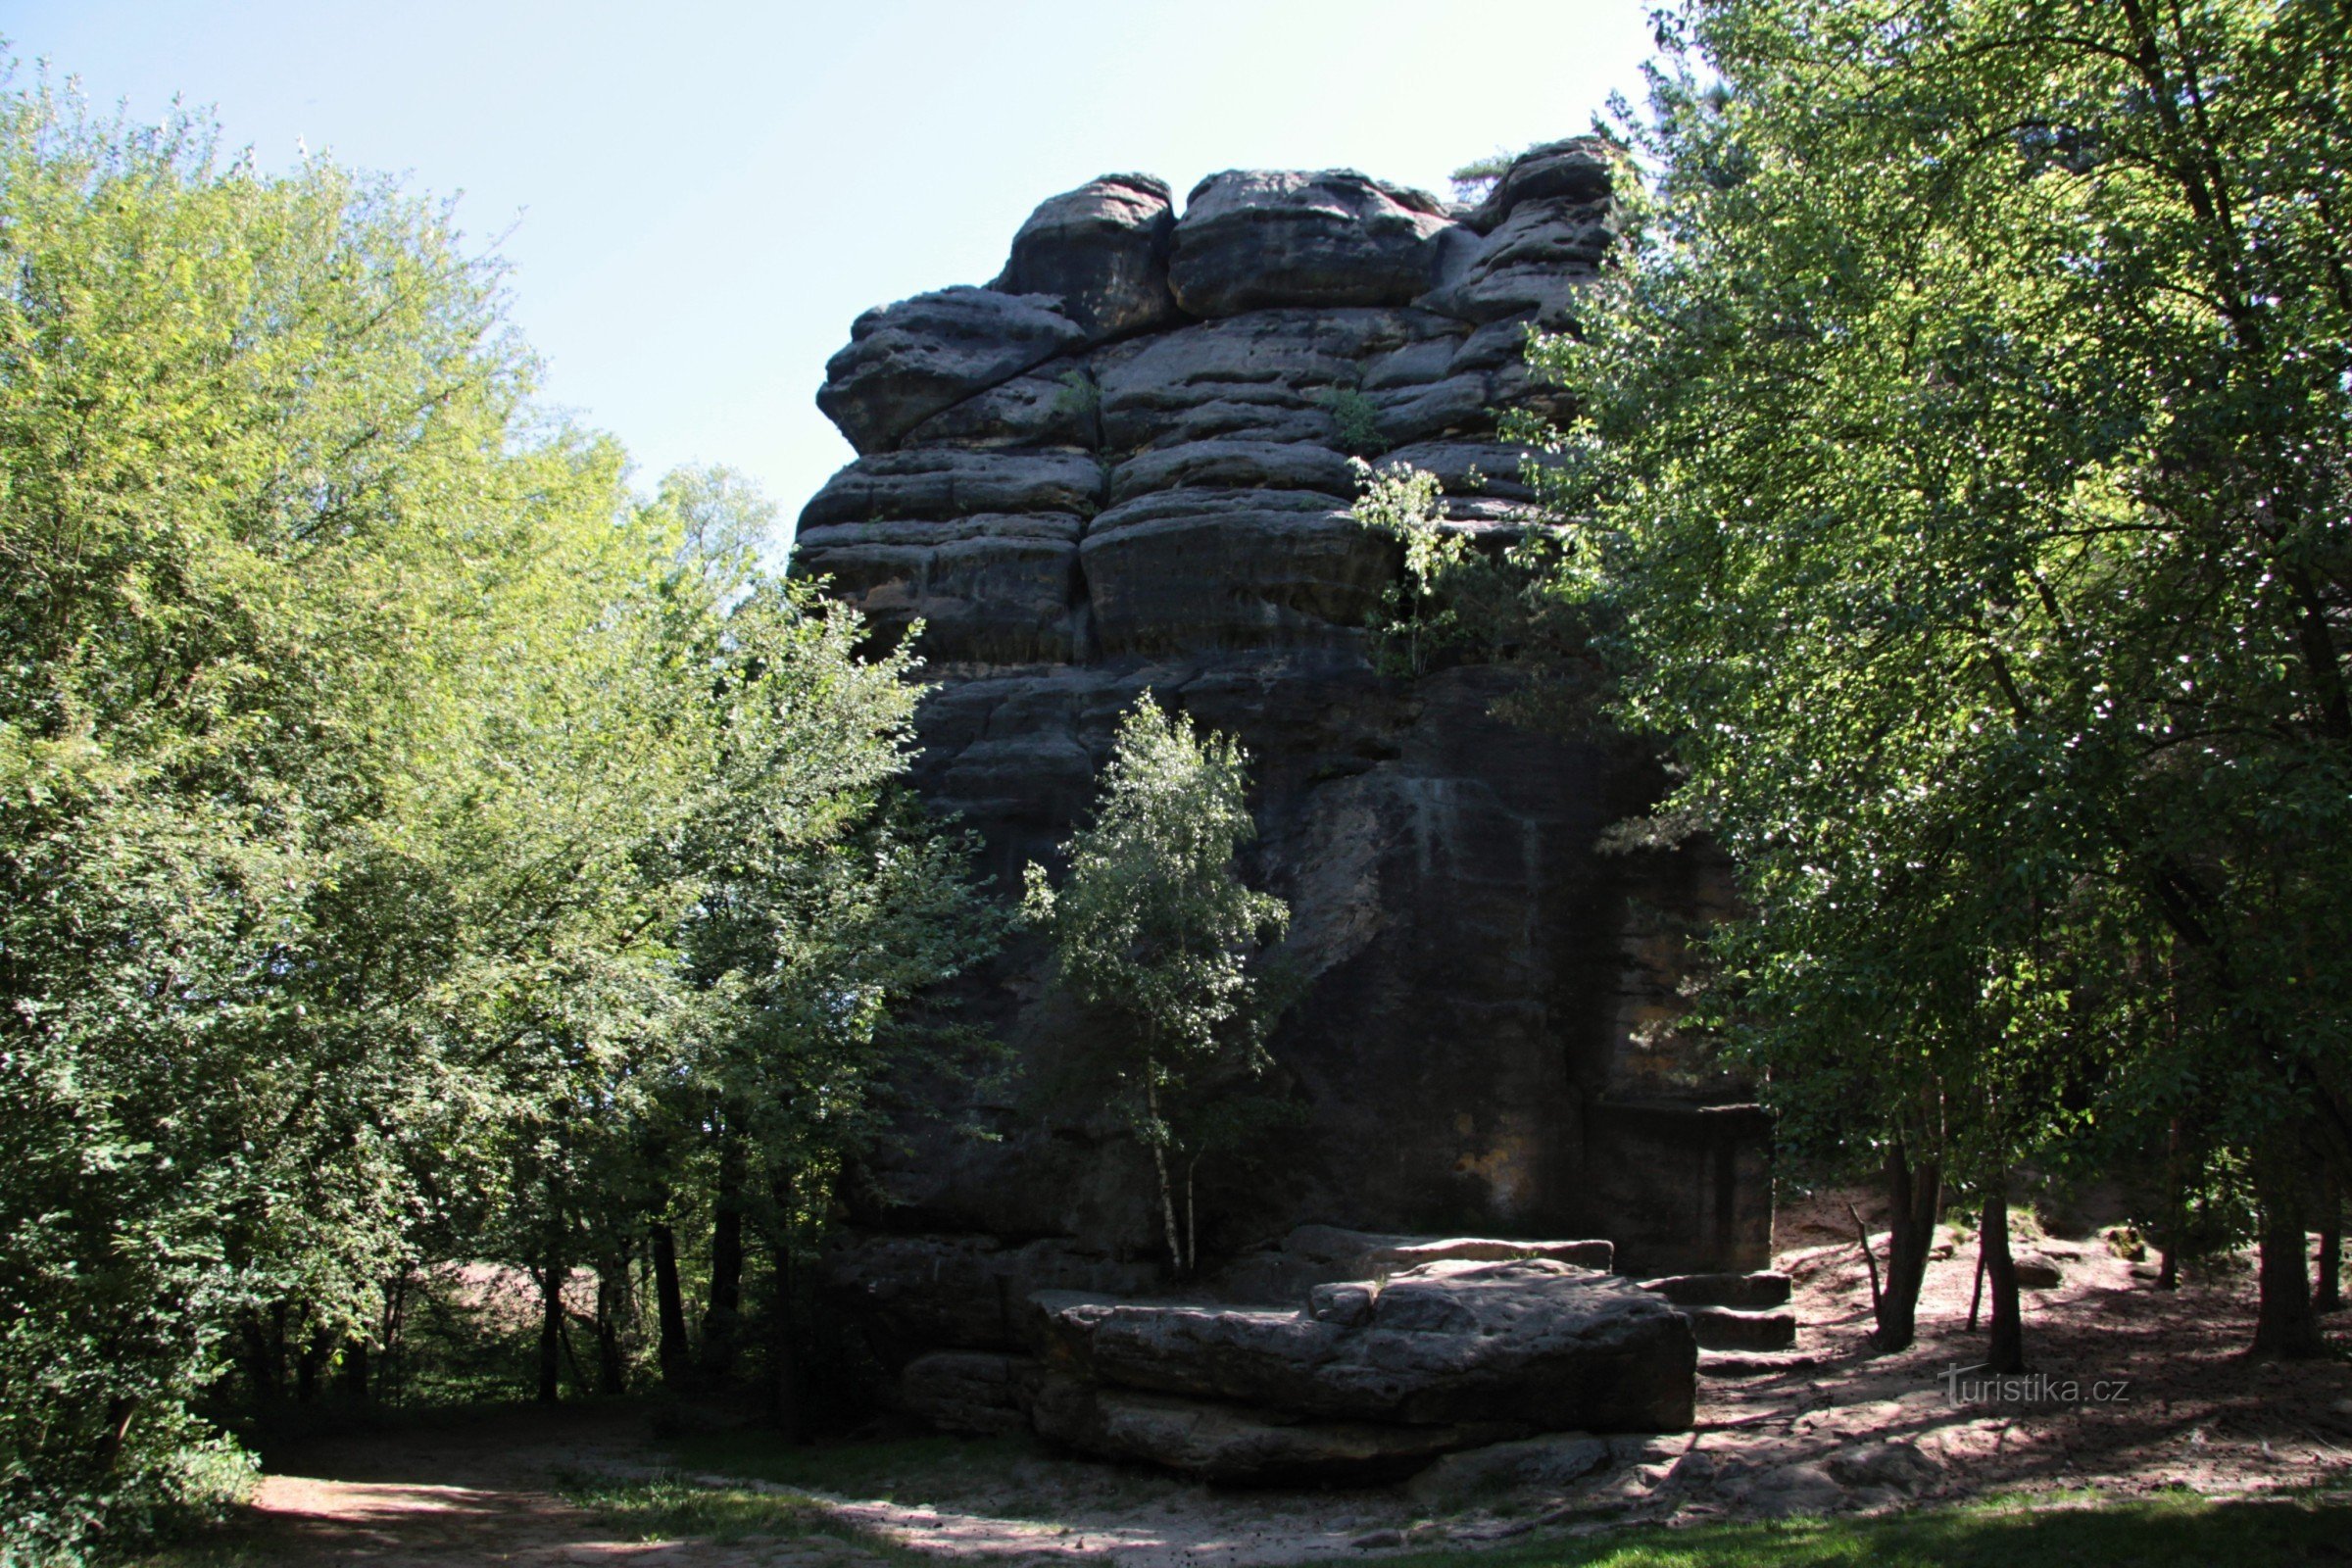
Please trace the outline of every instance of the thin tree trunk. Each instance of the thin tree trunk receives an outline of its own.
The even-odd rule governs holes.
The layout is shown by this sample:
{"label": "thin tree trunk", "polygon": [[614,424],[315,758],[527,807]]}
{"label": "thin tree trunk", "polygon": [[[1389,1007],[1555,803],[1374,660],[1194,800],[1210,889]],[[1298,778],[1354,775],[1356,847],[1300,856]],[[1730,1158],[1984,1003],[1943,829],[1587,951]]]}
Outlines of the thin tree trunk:
{"label": "thin tree trunk", "polygon": [[2254,1354],[2299,1359],[2321,1355],[2325,1348],[2313,1302],[2300,1174],[2289,1161],[2274,1154],[2256,1162],[2256,1189],[2261,1214],[2258,1315],[2251,1348]]}
{"label": "thin tree trunk", "polygon": [[658,1358],[663,1383],[674,1391],[684,1383],[688,1369],[688,1349],[681,1285],[674,1234],[666,1221],[653,1223],[649,1232],[649,1249],[653,1265],[658,1323]]}
{"label": "thin tree trunk", "polygon": [[382,1336],[383,1361],[378,1384],[378,1396],[387,1403],[397,1402],[401,1392],[405,1353],[405,1311],[409,1272],[404,1268],[387,1287]]}
{"label": "thin tree trunk", "polygon": [[296,1399],[299,1404],[313,1403],[317,1396],[320,1372],[324,1370],[331,1351],[331,1343],[324,1328],[314,1327],[297,1360],[296,1373]]}
{"label": "thin tree trunk", "polygon": [[2020,1295],[2015,1261],[2010,1248],[2007,1171],[2003,1169],[1987,1185],[1984,1201],[1984,1220],[1980,1237],[1981,1268],[1990,1287],[1990,1315],[1987,1368],[1997,1374],[2025,1370]]}
{"label": "thin tree trunk", "polygon": [[1972,1296],[1967,1328],[1967,1332],[1973,1334],[1978,1331],[1984,1287],[1985,1282],[1986,1256],[1983,1238],[1981,1233],[1979,1253],[1972,1289]]}
{"label": "thin tree trunk", "polygon": [[1922,1161],[1915,1169],[1899,1140],[1889,1150],[1885,1166],[1890,1206],[1890,1242],[1884,1287],[1874,1301],[1877,1328],[1872,1339],[1880,1349],[1891,1351],[1909,1348],[1915,1337],[1916,1312],[1935,1229],[1943,1205],[1939,1161]]}
{"label": "thin tree trunk", "polygon": [[1182,1279],[1186,1272],[1160,1121],[1156,1085],[1151,1081],[1147,1066],[1147,1108],[1152,1126],[1152,1152],[1157,1179],[1167,1244],[1175,1276]]}
{"label": "thin tree trunk", "polygon": [[598,1272],[596,1325],[600,1395],[617,1396],[625,1393],[625,1365],[622,1349],[620,1326],[628,1305],[628,1268],[625,1256],[608,1257]]}
{"label": "thin tree trunk", "polygon": [[1198,1270],[1198,1247],[1196,1182],[1198,1155],[1187,1162],[1186,1200],[1186,1271],[1188,1275]]}
{"label": "thin tree trunk", "polygon": [[742,1194],[745,1158],[739,1140],[731,1130],[722,1130],[722,1142],[714,1192],[710,1298],[703,1328],[702,1363],[704,1371],[715,1380],[727,1378],[733,1370],[740,1323],[741,1284],[745,1257],[743,1236]]}
{"label": "thin tree trunk", "polygon": [[2337,1173],[2330,1169],[2324,1179],[2321,1195],[2322,1210],[2319,1219],[2320,1248],[2315,1281],[2314,1309],[2321,1313],[2330,1313],[2342,1309],[2343,1185]]}
{"label": "thin tree trunk", "polygon": [[545,1404],[559,1401],[563,1348],[563,1294],[567,1272],[555,1248],[551,1246],[541,1277],[542,1297],[542,1320],[539,1339],[537,1399]]}
{"label": "thin tree trunk", "polygon": [[2165,1231],[2160,1243],[2160,1265],[2157,1288],[2166,1291],[2178,1290],[2180,1250],[2186,1224],[2186,1205],[2183,1174],[2180,1168],[2181,1122],[2179,1116],[2172,1118],[2168,1132],[2166,1171],[2166,1210]]}
{"label": "thin tree trunk", "polygon": [[364,1404],[368,1400],[370,1389],[370,1352],[367,1339],[355,1337],[346,1342],[341,1357],[340,1382],[344,1396],[355,1402]]}
{"label": "thin tree trunk", "polygon": [[796,1282],[791,1232],[795,1194],[791,1177],[779,1174],[772,1183],[773,1217],[769,1240],[772,1264],[773,1289],[769,1319],[770,1363],[767,1396],[769,1420],[786,1442],[800,1442],[800,1414]]}

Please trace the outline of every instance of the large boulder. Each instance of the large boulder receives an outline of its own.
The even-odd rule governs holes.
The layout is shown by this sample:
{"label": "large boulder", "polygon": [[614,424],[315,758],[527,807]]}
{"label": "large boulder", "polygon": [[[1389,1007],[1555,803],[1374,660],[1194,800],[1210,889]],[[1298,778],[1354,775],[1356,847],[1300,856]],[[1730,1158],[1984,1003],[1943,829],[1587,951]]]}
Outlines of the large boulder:
{"label": "large boulder", "polygon": [[1529,1430],[1663,1431],[1689,1427],[1694,1399],[1696,1349],[1688,1321],[1668,1303],[1621,1278],[1547,1260],[1427,1263],[1388,1279],[1318,1286],[1303,1310],[1284,1312],[1183,1305],[1078,1303],[1047,1314],[1049,1359],[1055,1369],[1096,1386],[1245,1404],[1298,1419],[1436,1426],[1463,1423],[1517,1423]]}
{"label": "large boulder", "polygon": [[1215,1482],[1250,1483],[1382,1480],[1408,1475],[1440,1455],[1494,1443],[1517,1432],[1507,1424],[1479,1423],[1408,1427],[1369,1422],[1300,1422],[1228,1404],[1099,1387],[1071,1377],[1049,1375],[1035,1399],[1032,1418],[1040,1435],[1089,1453],[1154,1464]]}
{"label": "large boulder", "polygon": [[1515,158],[1479,206],[1466,217],[1465,225],[1481,233],[1491,233],[1508,220],[1521,204],[1530,200],[1555,199],[1584,204],[1609,201],[1624,157],[1597,136],[1583,136],[1538,145]]}
{"label": "large boulder", "polygon": [[925,294],[863,313],[852,325],[852,342],[829,361],[816,403],[860,454],[889,450],[919,423],[949,408],[1082,344],[1087,331],[1056,309],[1057,297],[1014,295],[965,285]]}
{"label": "large boulder", "polygon": [[1175,232],[1169,278],[1178,305],[1195,317],[1226,317],[1274,306],[1335,307],[1402,304],[1428,288],[1437,253],[1437,235],[1453,225],[1439,203],[1426,194],[1373,180],[1350,170],[1314,172],[1230,171],[1208,176],[1193,189]]}
{"label": "large boulder", "polygon": [[1168,254],[1176,220],[1167,183],[1150,175],[1106,174],[1040,205],[1015,235],[1005,269],[990,287],[1012,294],[1053,296],[1093,341],[1102,341],[1171,324],[1179,316],[1168,286]]}

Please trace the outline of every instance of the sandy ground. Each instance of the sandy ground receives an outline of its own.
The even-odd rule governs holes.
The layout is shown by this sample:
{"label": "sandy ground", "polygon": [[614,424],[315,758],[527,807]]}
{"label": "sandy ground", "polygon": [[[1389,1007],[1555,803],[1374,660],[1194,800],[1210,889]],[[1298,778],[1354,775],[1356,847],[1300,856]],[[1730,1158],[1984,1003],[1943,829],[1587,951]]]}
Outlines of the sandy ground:
{"label": "sandy ground", "polygon": [[[2022,1398],[1966,1397],[1968,1381],[1941,1375],[1976,1363],[1983,1338],[1965,1333],[1974,1253],[1961,1242],[1930,1266],[1917,1347],[1899,1355],[1872,1355],[1863,1264],[1849,1241],[1786,1253],[1804,1326],[1795,1354],[1765,1373],[1703,1379],[1696,1429],[1556,1495],[1515,1496],[1449,1512],[1394,1491],[1267,1493],[1216,1490],[1112,1465],[999,1447],[999,1468],[894,1476],[890,1498],[832,1498],[819,1528],[786,1540],[627,1541],[556,1494],[561,1475],[649,1476],[668,1462],[638,1417],[513,1414],[466,1427],[317,1443],[265,1480],[243,1535],[262,1554],[406,1568],[492,1562],[522,1564],[639,1562],[693,1568],[882,1563],[878,1546],[1031,1568],[1079,1556],[1145,1568],[1196,1563],[1253,1565],[1524,1539],[1533,1531],[1592,1531],[1623,1523],[1898,1508],[1994,1492],[2132,1496],[2174,1488],[2229,1496],[2290,1489],[2352,1494],[2352,1364],[2343,1359],[2282,1366],[2244,1359],[2253,1301],[2250,1270],[2222,1270],[2165,1294],[2096,1241],[2044,1244],[2064,1282],[2027,1297],[2029,1357],[2042,1380]],[[2352,1317],[2330,1323],[2338,1345],[2352,1339]]]}

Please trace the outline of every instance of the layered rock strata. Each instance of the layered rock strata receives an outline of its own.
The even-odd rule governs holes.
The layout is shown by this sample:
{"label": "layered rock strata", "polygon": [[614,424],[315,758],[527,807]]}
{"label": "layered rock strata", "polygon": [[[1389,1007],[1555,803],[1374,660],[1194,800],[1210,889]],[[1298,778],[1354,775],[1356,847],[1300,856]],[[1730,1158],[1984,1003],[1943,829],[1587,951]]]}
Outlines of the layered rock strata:
{"label": "layered rock strata", "polygon": [[[1595,142],[1571,140],[1525,155],[1474,209],[1346,172],[1225,172],[1200,182],[1179,212],[1169,187],[1143,175],[1110,175],[1049,201],[1020,229],[1002,276],[867,312],[829,368],[819,400],[859,453],[803,511],[794,564],[862,610],[885,640],[919,620],[927,667],[917,789],[978,829],[1005,893],[1082,818],[1118,717],[1146,688],[1249,747],[1258,837],[1244,870],[1294,909],[1284,956],[1307,987],[1274,1037],[1271,1089],[1298,1107],[1299,1126],[1250,1166],[1205,1164],[1199,1173],[1202,1251],[1223,1257],[1310,1220],[1390,1233],[1608,1237],[1631,1269],[1750,1269],[1765,1261],[1771,1205],[1763,1117],[1673,1031],[1685,937],[1724,906],[1721,870],[1702,851],[1599,853],[1600,832],[1656,799],[1653,765],[1606,734],[1566,739],[1514,727],[1494,711],[1517,678],[1505,667],[1467,665],[1402,679],[1377,666],[1365,628],[1401,570],[1397,545],[1351,519],[1351,454],[1411,463],[1441,475],[1459,527],[1510,531],[1529,525],[1518,452],[1496,436],[1503,410],[1562,411],[1523,362],[1528,331],[1566,325],[1615,232],[1611,156]],[[981,1142],[919,1120],[852,1196],[866,1242],[916,1247],[972,1292],[968,1310],[919,1302],[927,1289],[860,1263],[887,1357],[1022,1348],[1010,1302],[1044,1285],[1131,1292],[1120,1271],[1151,1270],[1155,1233],[1141,1157],[1099,1104],[1056,1087],[1086,1025],[1051,997],[1035,945],[1014,948],[968,1008],[1012,1045],[1024,1071],[949,1108],[997,1135]]]}
{"label": "layered rock strata", "polygon": [[1318,1285],[1303,1307],[1288,1311],[1041,1298],[1048,1355],[1031,1413],[1039,1433],[1082,1448],[1234,1481],[1413,1470],[1438,1455],[1547,1431],[1653,1432],[1685,1429],[1691,1419],[1697,1352],[1688,1320],[1666,1301],[1624,1279],[1546,1258],[1502,1261],[1446,1260],[1419,1263],[1390,1277]]}

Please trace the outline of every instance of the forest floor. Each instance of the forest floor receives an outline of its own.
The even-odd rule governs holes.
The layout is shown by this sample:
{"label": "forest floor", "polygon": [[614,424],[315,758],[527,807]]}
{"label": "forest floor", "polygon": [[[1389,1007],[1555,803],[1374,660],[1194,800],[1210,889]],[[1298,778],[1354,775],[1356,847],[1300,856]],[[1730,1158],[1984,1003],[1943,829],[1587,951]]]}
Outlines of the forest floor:
{"label": "forest floor", "polygon": [[[159,1568],[295,1562],[438,1568],[458,1564],[646,1563],[671,1568],[856,1568],[940,1558],[1037,1568],[1082,1556],[1141,1568],[1205,1563],[1241,1568],[1328,1557],[1400,1557],[1500,1545],[1494,1563],[1605,1561],[1621,1546],[1642,1562],[1736,1561],[1983,1560],[2022,1568],[2041,1556],[2001,1536],[2022,1515],[2143,1533],[2168,1561],[2352,1561],[2352,1313],[2331,1319],[2337,1357],[2283,1366],[2244,1358],[2253,1306],[2250,1270],[2224,1267],[2162,1293],[2099,1242],[2040,1244],[2065,1278],[2027,1297],[2028,1358],[2043,1379],[2024,1400],[1954,1400],[1949,1369],[1973,1366],[1984,1340],[1966,1332],[1974,1250],[1958,1237],[1930,1267],[1915,1348],[1892,1356],[1868,1351],[1869,1286],[1850,1241],[1785,1252],[1803,1328],[1796,1353],[1760,1374],[1702,1378],[1696,1431],[1563,1495],[1434,1502],[1395,1490],[1246,1493],[1062,1455],[1015,1440],[918,1439],[791,1447],[747,1432],[658,1440],[641,1409],[514,1409],[320,1440],[274,1460],[252,1504],[223,1532],[153,1560]],[[2083,1543],[2079,1560],[2128,1560],[2117,1544]],[[1837,1524],[1755,1524],[1831,1514]]]}

